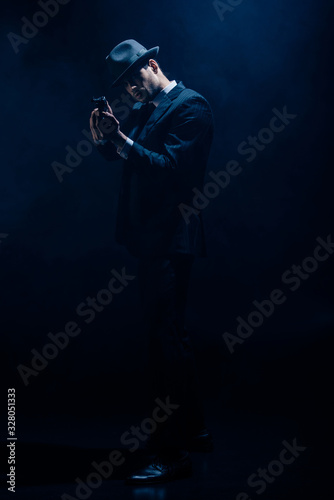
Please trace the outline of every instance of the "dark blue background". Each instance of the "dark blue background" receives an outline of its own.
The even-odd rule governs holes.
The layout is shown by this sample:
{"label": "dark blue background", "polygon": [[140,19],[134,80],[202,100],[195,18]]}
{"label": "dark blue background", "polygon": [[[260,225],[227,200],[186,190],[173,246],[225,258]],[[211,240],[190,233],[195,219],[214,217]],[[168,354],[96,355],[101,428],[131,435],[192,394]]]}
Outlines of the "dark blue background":
{"label": "dark blue background", "polygon": [[[51,165],[55,160],[64,163],[67,145],[74,148],[83,137],[81,130],[89,130],[90,97],[105,94],[110,102],[119,94],[109,89],[110,82],[104,58],[115,44],[132,37],[148,47],[160,45],[159,63],[170,79],[176,78],[208,98],[215,116],[215,136],[207,172],[222,170],[230,159],[239,160],[244,170],[204,209],[209,257],[196,261],[189,298],[188,323],[193,333],[206,398],[216,408],[272,414],[293,414],[299,422],[312,406],[325,413],[322,391],[329,375],[330,351],[328,347],[333,325],[332,256],[293,293],[287,291],[287,301],[231,355],[221,337],[225,330],[235,334],[237,316],[246,317],[253,308],[252,301],[266,299],[274,288],[282,288],[281,274],[313,253],[317,237],[325,238],[332,230],[333,199],[332,176],[332,82],[330,78],[333,8],[330,2],[310,0],[245,0],[221,21],[211,1],[170,0],[135,2],[86,1],[70,0],[44,28],[15,54],[6,33],[21,33],[23,15],[30,19],[39,8],[36,2],[9,1],[4,4],[0,44],[2,83],[1,213],[0,232],[9,235],[0,244],[3,363],[7,384],[18,388],[21,414],[109,415],[108,398],[113,399],[113,412],[121,412],[145,399],[146,356],[135,280],[88,326],[81,319],[82,333],[25,388],[17,372],[17,364],[29,365],[32,347],[41,350],[47,341],[47,332],[60,332],[68,321],[78,319],[74,308],[89,295],[94,296],[109,281],[112,268],[136,274],[136,261],[113,240],[122,163],[106,163],[95,150],[59,183]],[[240,143],[270,123],[273,108],[284,109],[298,116],[250,163],[236,151]]]}

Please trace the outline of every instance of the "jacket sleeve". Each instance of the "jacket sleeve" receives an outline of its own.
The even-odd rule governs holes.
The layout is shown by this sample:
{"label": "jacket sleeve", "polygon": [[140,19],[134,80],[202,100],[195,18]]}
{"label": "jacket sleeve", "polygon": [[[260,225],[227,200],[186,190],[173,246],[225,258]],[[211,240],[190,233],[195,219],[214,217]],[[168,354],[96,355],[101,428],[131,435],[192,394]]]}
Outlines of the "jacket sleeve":
{"label": "jacket sleeve", "polygon": [[200,96],[194,96],[184,102],[175,110],[172,125],[166,137],[163,147],[163,151],[159,153],[150,150],[135,142],[130,149],[128,157],[135,169],[139,173],[153,173],[152,170],[160,169],[173,170],[177,170],[193,163],[196,158],[196,152],[202,141],[211,141],[213,126],[213,120],[211,108],[206,100]]}

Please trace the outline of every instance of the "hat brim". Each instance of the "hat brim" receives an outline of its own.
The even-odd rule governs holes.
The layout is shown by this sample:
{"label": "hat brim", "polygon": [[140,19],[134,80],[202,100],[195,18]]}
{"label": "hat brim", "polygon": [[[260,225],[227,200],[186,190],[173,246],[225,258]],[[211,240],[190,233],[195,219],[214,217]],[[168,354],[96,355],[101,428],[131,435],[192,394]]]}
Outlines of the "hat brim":
{"label": "hat brim", "polygon": [[125,76],[138,65],[146,60],[156,57],[159,51],[159,45],[148,50],[141,56],[135,61],[119,76],[117,78],[111,85],[110,88],[114,88],[120,85]]}

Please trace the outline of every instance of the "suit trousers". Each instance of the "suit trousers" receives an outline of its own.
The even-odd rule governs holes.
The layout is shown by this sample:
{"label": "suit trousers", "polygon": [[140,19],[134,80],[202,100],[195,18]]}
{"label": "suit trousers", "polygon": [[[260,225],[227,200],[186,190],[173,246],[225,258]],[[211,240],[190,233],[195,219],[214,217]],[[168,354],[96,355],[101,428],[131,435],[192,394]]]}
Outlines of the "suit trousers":
{"label": "suit trousers", "polygon": [[150,257],[140,258],[138,264],[138,282],[144,316],[145,327],[148,337],[149,361],[149,371],[151,380],[152,402],[157,398],[169,401],[173,406],[178,408],[170,412],[166,421],[159,424],[151,435],[151,446],[157,450],[180,449],[184,448],[189,437],[205,427],[202,404],[199,394],[197,369],[191,340],[184,326],[188,285],[194,256],[186,254],[177,254],[165,257]]}

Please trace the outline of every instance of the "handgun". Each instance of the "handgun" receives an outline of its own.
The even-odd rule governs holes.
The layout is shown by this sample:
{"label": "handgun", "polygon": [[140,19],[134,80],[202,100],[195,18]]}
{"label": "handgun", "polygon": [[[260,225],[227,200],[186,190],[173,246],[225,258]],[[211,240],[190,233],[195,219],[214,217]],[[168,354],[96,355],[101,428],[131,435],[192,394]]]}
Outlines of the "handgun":
{"label": "handgun", "polygon": [[106,98],[105,96],[95,98],[94,96],[91,100],[98,108],[100,118],[101,116],[102,118],[102,112],[107,112],[109,111]]}

